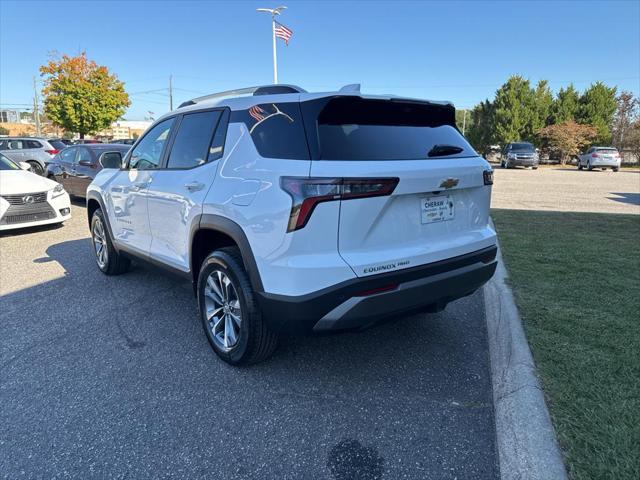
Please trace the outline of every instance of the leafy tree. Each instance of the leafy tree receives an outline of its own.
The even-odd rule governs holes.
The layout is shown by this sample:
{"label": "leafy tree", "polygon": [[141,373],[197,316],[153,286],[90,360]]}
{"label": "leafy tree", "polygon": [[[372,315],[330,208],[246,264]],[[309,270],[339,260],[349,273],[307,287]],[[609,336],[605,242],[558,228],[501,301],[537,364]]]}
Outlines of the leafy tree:
{"label": "leafy tree", "polygon": [[551,108],[551,123],[564,123],[570,121],[576,121],[579,104],[579,93],[571,83],[566,89],[560,88]]}
{"label": "leafy tree", "polygon": [[9,135],[10,133],[9,129],[6,128],[2,126],[0,126],[0,135]]}
{"label": "leafy tree", "polygon": [[551,91],[546,80],[540,80],[538,83],[534,92],[533,102],[534,114],[527,136],[531,137],[532,136],[543,127],[551,123],[551,112],[554,99]]}
{"label": "leafy tree", "polygon": [[484,154],[488,153],[489,147],[493,142],[494,120],[493,104],[488,100],[486,100],[475,106],[471,112],[471,124],[466,133],[466,137],[472,145],[479,153]]}
{"label": "leafy tree", "polygon": [[578,122],[583,124],[592,125],[597,129],[598,134],[596,138],[596,142],[604,145],[611,143],[611,125],[617,108],[616,95],[616,87],[608,87],[603,83],[599,81],[589,87],[580,98],[577,118]]}
{"label": "leafy tree", "polygon": [[635,158],[636,162],[640,162],[640,120],[636,120],[631,126],[627,134],[626,143],[627,141],[627,148],[631,151]]}
{"label": "leafy tree", "polygon": [[88,60],[84,52],[74,58],[64,54],[60,60],[52,60],[46,65],[40,67],[41,74],[44,78],[45,114],[57,125],[68,131],[78,132],[81,139],[86,134],[105,129],[122,116],[130,104],[129,98],[124,89],[124,84],[104,66],[98,66],[95,61]]}
{"label": "leafy tree", "polygon": [[564,165],[572,157],[579,154],[581,150],[597,137],[598,133],[596,128],[592,126],[578,124],[572,121],[563,123],[550,125],[541,129],[537,134],[542,141],[543,145],[552,152],[559,154],[561,162]]}
{"label": "leafy tree", "polygon": [[640,115],[640,100],[634,96],[631,92],[623,91],[617,98],[617,109],[613,119],[612,130],[612,144],[621,151],[629,147],[627,140],[628,134],[637,119]]}
{"label": "leafy tree", "polygon": [[507,81],[496,93],[494,104],[495,140],[501,144],[521,140],[531,140],[534,134],[532,127],[536,113],[533,108],[534,100],[534,93],[530,86],[529,81],[518,74],[510,77]]}

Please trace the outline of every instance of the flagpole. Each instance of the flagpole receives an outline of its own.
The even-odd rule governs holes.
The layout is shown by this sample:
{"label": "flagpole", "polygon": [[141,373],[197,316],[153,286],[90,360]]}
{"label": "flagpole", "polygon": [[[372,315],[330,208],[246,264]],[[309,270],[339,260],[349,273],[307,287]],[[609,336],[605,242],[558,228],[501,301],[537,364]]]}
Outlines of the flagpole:
{"label": "flagpole", "polygon": [[274,80],[274,84],[278,84],[277,60],[276,47],[276,36],[275,32],[276,26],[275,15],[276,14],[272,15],[272,25],[273,47],[273,64]]}
{"label": "flagpole", "polygon": [[282,11],[286,9],[286,6],[281,6],[272,9],[264,8],[260,8],[256,9],[258,12],[269,13],[272,15],[272,31],[273,53],[273,79],[274,84],[278,84],[277,60],[276,43],[276,16],[280,15]]}

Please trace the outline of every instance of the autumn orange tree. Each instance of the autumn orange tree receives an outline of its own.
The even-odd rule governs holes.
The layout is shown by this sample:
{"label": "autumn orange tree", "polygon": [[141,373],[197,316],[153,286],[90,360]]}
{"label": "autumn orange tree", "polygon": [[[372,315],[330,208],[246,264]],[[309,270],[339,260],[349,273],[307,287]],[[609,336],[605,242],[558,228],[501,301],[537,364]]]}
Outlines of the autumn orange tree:
{"label": "autumn orange tree", "polygon": [[116,75],[110,73],[107,67],[98,65],[95,61],[89,60],[84,52],[74,57],[64,55],[58,59],[54,59],[39,68],[44,81],[43,93],[45,114],[50,118],[52,122],[68,131],[79,133],[80,137],[109,127],[111,123],[122,117],[130,103],[129,97],[124,88],[124,83],[119,80]]}
{"label": "autumn orange tree", "polygon": [[539,130],[537,134],[546,148],[559,154],[561,162],[564,165],[572,157],[579,154],[582,149],[598,136],[598,130],[593,126],[579,124],[573,121],[568,121],[563,123],[550,125]]}

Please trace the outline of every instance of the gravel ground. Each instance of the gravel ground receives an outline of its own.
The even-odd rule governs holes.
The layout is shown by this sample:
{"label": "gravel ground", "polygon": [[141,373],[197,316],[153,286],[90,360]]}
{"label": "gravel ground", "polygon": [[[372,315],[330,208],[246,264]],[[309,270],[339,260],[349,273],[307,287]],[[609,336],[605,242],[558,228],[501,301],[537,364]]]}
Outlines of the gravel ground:
{"label": "gravel ground", "polygon": [[202,332],[190,286],[138,266],[124,276],[107,278],[94,265],[83,206],[73,206],[73,219],[61,228],[47,228],[0,236],[0,426],[0,476],[7,478],[206,478],[243,479],[489,479],[497,477],[494,422],[483,301],[481,292],[452,304],[442,314],[414,316],[361,333],[321,337],[286,338],[270,361],[248,368],[232,368],[217,360]]}
{"label": "gravel ground", "polygon": [[536,170],[520,168],[512,169],[504,169],[494,166],[495,176],[492,198],[492,208],[504,209],[562,211],[640,214],[640,169],[621,169],[618,173],[610,170],[578,171],[576,167],[543,166]]}

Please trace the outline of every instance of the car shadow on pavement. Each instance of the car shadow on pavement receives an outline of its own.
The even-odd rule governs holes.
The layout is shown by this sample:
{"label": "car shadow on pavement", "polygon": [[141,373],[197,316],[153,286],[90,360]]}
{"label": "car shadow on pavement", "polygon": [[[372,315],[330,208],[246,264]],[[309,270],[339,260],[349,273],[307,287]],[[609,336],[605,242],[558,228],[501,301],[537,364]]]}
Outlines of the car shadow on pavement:
{"label": "car shadow on pavement", "polygon": [[[34,270],[56,261],[64,271],[64,275],[3,296],[0,312],[0,356],[5,384],[21,386],[5,392],[0,422],[11,418],[9,436],[29,439],[29,446],[44,434],[52,445],[56,443],[86,468],[98,455],[115,470],[117,459],[110,457],[111,447],[102,443],[100,432],[107,428],[116,438],[131,438],[141,463],[156,455],[148,452],[148,438],[168,442],[179,437],[183,443],[175,455],[162,454],[155,461],[190,468],[179,452],[198,452],[200,462],[207,463],[215,458],[232,458],[250,444],[253,455],[243,457],[249,471],[263,473],[245,478],[323,478],[363,480],[390,478],[423,478],[426,471],[436,478],[453,478],[453,470],[465,478],[475,471],[483,478],[494,478],[496,469],[492,398],[482,299],[480,292],[450,305],[443,313],[414,315],[361,332],[317,337],[284,337],[274,355],[265,362],[245,368],[234,368],[217,359],[203,332],[191,285],[137,265],[124,275],[106,277],[96,267],[90,239],[84,238],[51,245],[44,256],[23,267]],[[96,435],[90,450],[77,450],[55,426],[64,424],[78,418],[71,428],[76,435]],[[52,449],[38,452],[47,469],[61,469]],[[215,463],[227,478],[235,478],[236,462]],[[440,477],[444,452],[457,452],[445,461],[456,468]],[[224,446],[201,450],[210,441],[224,440]],[[15,445],[13,469],[22,462]],[[151,421],[157,411],[168,412],[156,421]],[[99,417],[96,427],[82,422]]]}
{"label": "car shadow on pavement", "polygon": [[615,195],[613,196],[607,197],[607,199],[623,203],[635,205],[640,205],[640,193],[628,192],[610,192],[610,195]]}

